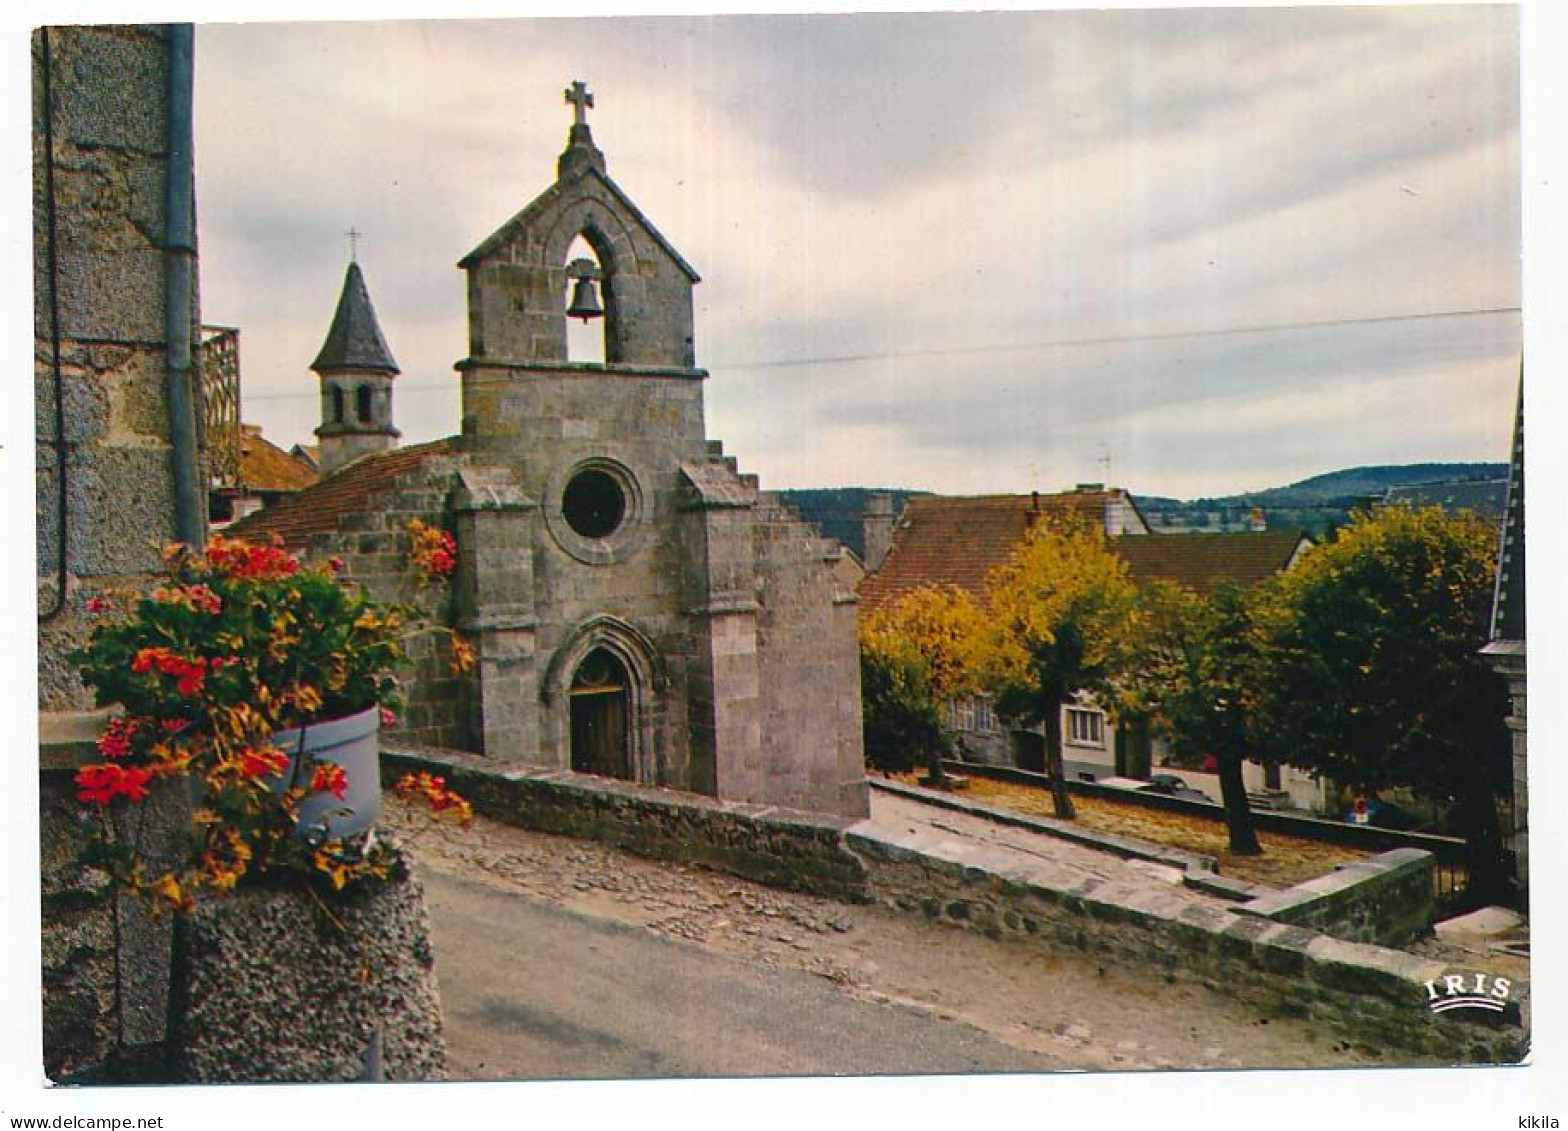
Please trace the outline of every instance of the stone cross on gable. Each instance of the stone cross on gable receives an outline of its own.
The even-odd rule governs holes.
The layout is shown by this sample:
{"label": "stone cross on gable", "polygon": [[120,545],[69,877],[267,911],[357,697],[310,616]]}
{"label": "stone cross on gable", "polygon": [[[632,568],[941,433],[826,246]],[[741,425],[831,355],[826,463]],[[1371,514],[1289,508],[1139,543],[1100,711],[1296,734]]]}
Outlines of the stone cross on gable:
{"label": "stone cross on gable", "polygon": [[586,109],[594,107],[594,97],[584,82],[575,81],[564,92],[566,102],[574,107],[574,125],[586,125]]}

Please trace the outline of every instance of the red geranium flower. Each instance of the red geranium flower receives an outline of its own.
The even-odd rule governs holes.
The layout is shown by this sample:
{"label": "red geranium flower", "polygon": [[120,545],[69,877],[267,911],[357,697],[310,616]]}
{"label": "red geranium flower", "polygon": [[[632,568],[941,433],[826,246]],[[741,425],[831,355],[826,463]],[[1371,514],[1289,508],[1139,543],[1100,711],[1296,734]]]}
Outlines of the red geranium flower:
{"label": "red geranium flower", "polygon": [[101,755],[107,758],[114,759],[123,757],[130,753],[130,740],[137,728],[137,721],[120,715],[111,718],[103,734],[97,742],[97,747]]}
{"label": "red geranium flower", "polygon": [[150,772],[139,767],[124,767],[112,764],[83,767],[75,777],[78,801],[106,806],[117,796],[123,796],[133,802],[139,802],[147,796],[146,784],[152,777]]}
{"label": "red geranium flower", "polygon": [[276,776],[281,774],[287,769],[289,760],[287,755],[276,747],[248,748],[240,753],[240,774],[242,778],[251,779],[267,776]]}
{"label": "red geranium flower", "polygon": [[348,786],[346,775],[340,765],[328,762],[322,762],[316,766],[311,785],[311,792],[327,791],[340,800],[345,798]]}

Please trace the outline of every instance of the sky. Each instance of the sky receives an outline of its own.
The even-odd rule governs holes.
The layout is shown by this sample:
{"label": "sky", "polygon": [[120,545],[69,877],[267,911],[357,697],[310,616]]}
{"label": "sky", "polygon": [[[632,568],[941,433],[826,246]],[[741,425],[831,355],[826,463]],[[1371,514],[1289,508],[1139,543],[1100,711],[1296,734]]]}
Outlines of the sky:
{"label": "sky", "polygon": [[455,433],[460,409],[454,365],[467,350],[463,256],[549,185],[572,118],[562,88],[581,78],[596,95],[589,119],[611,175],[704,278],[696,290],[698,364],[707,369],[708,431],[770,488],[880,484],[961,493],[1061,490],[1089,480],[1185,498],[1269,487],[1349,465],[1506,459],[1521,348],[1519,24],[1514,8],[1454,6],[491,20],[198,25],[197,172],[203,318],[240,327],[245,416],[283,446],[310,440],[320,407],[310,363],[328,328],[356,229],[359,261],[401,374],[394,404],[405,443]]}

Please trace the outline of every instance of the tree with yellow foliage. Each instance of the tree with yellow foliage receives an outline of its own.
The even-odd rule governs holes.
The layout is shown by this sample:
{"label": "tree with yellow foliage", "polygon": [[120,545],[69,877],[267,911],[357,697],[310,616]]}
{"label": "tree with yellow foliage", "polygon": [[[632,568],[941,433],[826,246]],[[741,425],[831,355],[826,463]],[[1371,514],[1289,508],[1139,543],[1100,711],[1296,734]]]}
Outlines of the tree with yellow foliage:
{"label": "tree with yellow foliage", "polygon": [[919,588],[864,618],[860,631],[867,754],[873,765],[883,769],[905,769],[924,759],[934,785],[946,781],[940,764],[947,745],[941,724],[942,713],[958,698],[978,690],[978,657],[983,621],[981,610],[967,593],[950,585]]}
{"label": "tree with yellow foliage", "polygon": [[1045,727],[1046,759],[1057,817],[1070,818],[1075,814],[1065,786],[1062,754],[1061,705],[1078,692],[1109,692],[1119,657],[1119,644],[1127,630],[1136,592],[1125,561],[1109,550],[1103,529],[1083,522],[1041,521],[1031,530],[1010,561],[995,570],[988,580],[988,629],[982,645],[982,681],[994,695],[999,713]]}

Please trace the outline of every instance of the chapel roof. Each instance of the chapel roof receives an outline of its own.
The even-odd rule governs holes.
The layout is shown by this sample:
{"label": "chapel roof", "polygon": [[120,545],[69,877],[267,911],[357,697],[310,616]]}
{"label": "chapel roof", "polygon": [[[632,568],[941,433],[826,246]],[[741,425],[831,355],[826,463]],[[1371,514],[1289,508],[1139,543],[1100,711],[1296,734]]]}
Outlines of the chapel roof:
{"label": "chapel roof", "polygon": [[336,531],[343,517],[376,509],[371,505],[377,496],[396,487],[398,479],[417,471],[426,460],[456,452],[457,437],[448,438],[367,455],[350,462],[314,484],[244,517],[227,529],[226,535],[251,540],[265,540],[276,534],[292,550],[304,549],[311,535]]}
{"label": "chapel roof", "polygon": [[351,261],[347,269],[335,313],[325,341],[310,368],[319,373],[341,370],[370,370],[396,374],[400,372],[381,331],[358,262]]}

